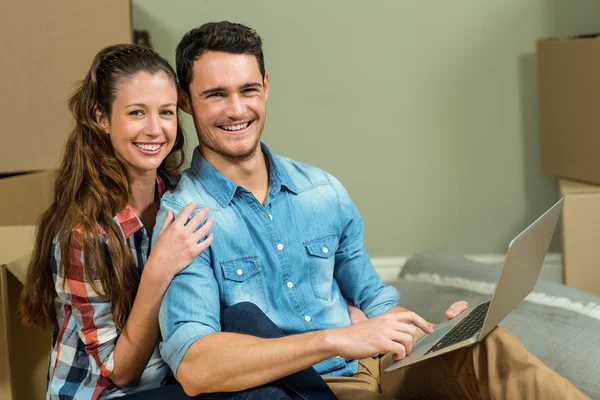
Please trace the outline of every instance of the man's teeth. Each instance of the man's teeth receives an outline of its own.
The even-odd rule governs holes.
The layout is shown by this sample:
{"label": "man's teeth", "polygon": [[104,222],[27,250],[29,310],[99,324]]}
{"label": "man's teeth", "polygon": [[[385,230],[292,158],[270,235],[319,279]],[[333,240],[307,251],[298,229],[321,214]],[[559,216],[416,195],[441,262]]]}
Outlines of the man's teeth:
{"label": "man's teeth", "polygon": [[136,146],[142,149],[150,151],[154,151],[159,149],[161,145],[162,144],[147,144],[135,143]]}
{"label": "man's teeth", "polygon": [[249,124],[247,121],[246,123],[235,125],[222,126],[222,129],[230,131],[241,130],[246,128]]}

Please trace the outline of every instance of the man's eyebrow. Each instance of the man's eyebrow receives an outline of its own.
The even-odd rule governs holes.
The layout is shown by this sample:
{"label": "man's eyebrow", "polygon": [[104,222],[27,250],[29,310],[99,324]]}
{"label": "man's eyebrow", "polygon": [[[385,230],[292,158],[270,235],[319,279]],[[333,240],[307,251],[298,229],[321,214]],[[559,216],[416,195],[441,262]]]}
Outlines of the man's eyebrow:
{"label": "man's eyebrow", "polygon": [[222,92],[226,91],[226,88],[224,87],[217,87],[209,89],[208,89],[200,93],[200,96],[203,96],[214,93]]}
{"label": "man's eyebrow", "polygon": [[258,82],[250,82],[241,86],[240,88],[243,89],[258,87],[262,87],[262,84]]}
{"label": "man's eyebrow", "polygon": [[[209,89],[208,89],[200,93],[200,96],[204,96],[209,95],[215,93],[226,92],[228,88],[222,87],[217,87]],[[239,87],[241,88],[239,89],[245,90],[243,89],[262,87],[262,84],[259,82],[248,82]]]}

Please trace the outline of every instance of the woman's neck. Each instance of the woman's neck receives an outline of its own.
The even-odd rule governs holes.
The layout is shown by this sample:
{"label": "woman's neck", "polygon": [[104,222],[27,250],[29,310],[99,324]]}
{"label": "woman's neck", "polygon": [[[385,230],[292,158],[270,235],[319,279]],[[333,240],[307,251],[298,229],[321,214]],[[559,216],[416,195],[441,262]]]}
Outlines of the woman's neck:
{"label": "woman's neck", "polygon": [[131,195],[130,200],[130,205],[138,217],[144,225],[148,235],[152,235],[152,231],[154,226],[156,216],[159,206],[159,200],[156,191],[156,170],[154,172],[142,175],[135,175],[130,174],[130,191]]}

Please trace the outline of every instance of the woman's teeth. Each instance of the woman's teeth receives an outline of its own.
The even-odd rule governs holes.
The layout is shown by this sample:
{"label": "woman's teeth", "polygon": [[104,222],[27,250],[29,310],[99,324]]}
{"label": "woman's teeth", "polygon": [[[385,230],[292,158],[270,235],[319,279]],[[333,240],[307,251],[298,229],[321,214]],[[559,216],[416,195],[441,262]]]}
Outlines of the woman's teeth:
{"label": "woman's teeth", "polygon": [[158,150],[161,146],[161,144],[147,144],[135,143],[136,146],[144,150],[153,151]]}

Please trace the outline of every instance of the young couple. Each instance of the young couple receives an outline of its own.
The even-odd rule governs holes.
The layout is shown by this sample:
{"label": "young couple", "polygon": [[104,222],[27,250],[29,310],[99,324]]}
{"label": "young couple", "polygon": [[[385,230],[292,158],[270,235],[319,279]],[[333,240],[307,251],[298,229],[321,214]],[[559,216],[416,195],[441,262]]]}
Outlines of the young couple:
{"label": "young couple", "polygon": [[[323,170],[276,155],[260,139],[265,121],[269,86],[260,37],[250,28],[230,22],[208,23],[184,35],[176,51],[177,77],[167,62],[150,49],[132,45],[110,46],[97,54],[87,75],[69,102],[76,124],[68,140],[56,183],[54,202],[42,216],[22,301],[24,320],[54,329],[47,393],[48,399],[88,399],[122,397],[136,399],[333,399],[447,398],[466,399],[578,399],[587,397],[525,350],[517,338],[498,327],[479,344],[389,373],[381,372],[391,361],[403,358],[423,334],[432,332],[432,325],[416,314],[398,305],[398,290],[383,284],[364,251],[362,218],[341,183]],[[178,106],[193,117],[199,140],[190,168],[179,177],[176,170],[183,164],[183,135],[178,122]],[[463,301],[450,306],[445,316],[451,319],[468,307]]]}

